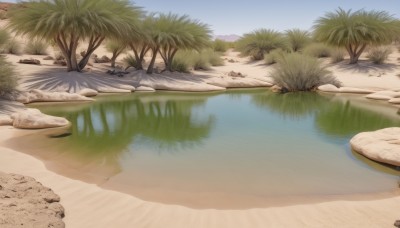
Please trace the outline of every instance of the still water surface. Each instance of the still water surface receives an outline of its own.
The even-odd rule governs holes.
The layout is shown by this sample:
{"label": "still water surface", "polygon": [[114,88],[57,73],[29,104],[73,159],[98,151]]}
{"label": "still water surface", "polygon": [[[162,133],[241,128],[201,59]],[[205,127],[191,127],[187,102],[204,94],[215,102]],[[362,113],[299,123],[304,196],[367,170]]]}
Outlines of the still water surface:
{"label": "still water surface", "polygon": [[282,201],[286,204],[302,202],[298,199],[308,199],[347,195],[371,194],[394,191],[398,186],[400,171],[371,161],[352,152],[348,142],[355,133],[400,125],[400,118],[395,111],[384,114],[369,109],[374,103],[362,104],[360,97],[336,97],[311,93],[276,94],[263,90],[232,90],[225,93],[180,93],[164,92],[98,97],[96,102],[87,104],[37,105],[44,113],[65,117],[72,122],[71,134],[58,137],[42,136],[40,149],[52,152],[43,157],[65,167],[69,167],[83,175],[102,176],[101,186],[125,192],[146,200],[181,205],[198,208],[248,208],[275,205]]}

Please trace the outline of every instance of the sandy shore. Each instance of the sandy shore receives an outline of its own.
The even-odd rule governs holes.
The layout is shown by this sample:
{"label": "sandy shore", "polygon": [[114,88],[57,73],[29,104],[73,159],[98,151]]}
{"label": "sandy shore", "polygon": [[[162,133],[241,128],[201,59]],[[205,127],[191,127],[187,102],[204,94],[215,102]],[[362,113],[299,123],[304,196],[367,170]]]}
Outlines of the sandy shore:
{"label": "sandy shore", "polygon": [[0,145],[0,172],[16,173],[33,177],[44,185],[49,187],[61,197],[61,203],[64,207],[66,216],[64,220],[67,227],[217,227],[331,227],[393,227],[394,221],[400,218],[400,196],[386,199],[369,201],[339,201],[306,205],[289,206],[242,210],[216,210],[212,209],[202,210],[191,209],[180,206],[146,202],[129,195],[109,190],[102,189],[98,186],[71,179],[52,172],[46,169],[44,163],[30,156],[8,148],[4,147],[4,141],[16,136],[22,132],[9,127],[2,126],[0,130],[1,134]]}

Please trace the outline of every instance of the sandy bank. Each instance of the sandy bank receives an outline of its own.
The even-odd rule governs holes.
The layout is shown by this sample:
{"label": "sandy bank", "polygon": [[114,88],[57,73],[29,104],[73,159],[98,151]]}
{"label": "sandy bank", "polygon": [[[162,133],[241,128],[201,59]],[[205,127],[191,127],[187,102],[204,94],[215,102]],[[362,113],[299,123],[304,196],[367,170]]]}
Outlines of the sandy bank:
{"label": "sandy bank", "polygon": [[[244,210],[197,210],[178,206],[147,202],[138,199],[129,195],[113,191],[102,189],[94,185],[64,177],[47,170],[42,162],[32,157],[4,147],[0,148],[0,171],[31,176],[50,188],[61,197],[61,203],[64,207],[66,215],[65,222],[67,227],[219,227],[347,227],[393,227],[395,220],[400,218],[400,196],[382,200],[349,202],[343,201],[306,205]],[[2,146],[4,141],[15,136],[16,131],[10,127],[0,127],[1,135],[0,146]]]}

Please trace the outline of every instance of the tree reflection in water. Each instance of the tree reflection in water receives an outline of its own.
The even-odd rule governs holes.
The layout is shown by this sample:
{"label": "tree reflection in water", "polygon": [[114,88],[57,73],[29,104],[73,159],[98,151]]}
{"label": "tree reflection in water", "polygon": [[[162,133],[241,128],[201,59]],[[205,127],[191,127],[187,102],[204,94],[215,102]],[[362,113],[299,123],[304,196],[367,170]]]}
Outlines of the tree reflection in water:
{"label": "tree reflection in water", "polygon": [[214,123],[214,118],[210,115],[201,118],[193,113],[193,109],[202,106],[206,100],[203,96],[194,96],[184,97],[171,94],[165,94],[162,96],[154,94],[148,94],[144,95],[135,95],[127,96],[122,98],[114,96],[106,97],[95,103],[84,105],[79,108],[73,107],[66,105],[55,107],[44,107],[40,109],[45,112],[52,115],[63,116],[67,118],[72,124],[70,136],[58,139],[61,145],[65,144],[71,152],[83,157],[117,156],[132,143],[135,139],[140,137],[141,141],[149,140],[151,144],[163,150],[177,151],[183,148],[189,148],[198,144],[209,135],[211,129]]}

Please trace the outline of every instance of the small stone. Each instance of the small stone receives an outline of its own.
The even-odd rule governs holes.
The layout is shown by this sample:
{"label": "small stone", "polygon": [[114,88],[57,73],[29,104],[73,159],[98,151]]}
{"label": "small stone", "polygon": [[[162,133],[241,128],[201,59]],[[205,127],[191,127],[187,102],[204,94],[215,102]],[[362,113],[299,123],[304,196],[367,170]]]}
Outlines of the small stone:
{"label": "small stone", "polygon": [[394,226],[400,228],[400,220],[396,220],[394,224]]}

